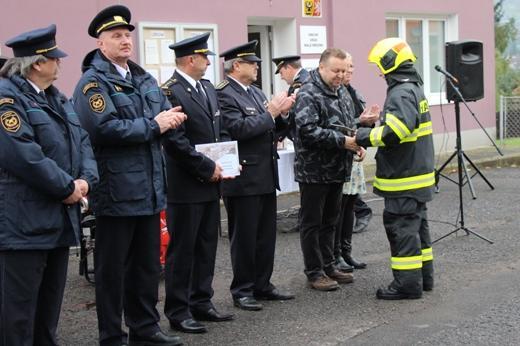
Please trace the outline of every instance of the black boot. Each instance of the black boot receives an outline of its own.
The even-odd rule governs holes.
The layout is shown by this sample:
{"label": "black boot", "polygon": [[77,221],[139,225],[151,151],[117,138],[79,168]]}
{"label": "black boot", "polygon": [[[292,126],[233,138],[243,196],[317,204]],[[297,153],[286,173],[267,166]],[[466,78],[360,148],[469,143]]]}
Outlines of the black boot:
{"label": "black boot", "polygon": [[352,247],[351,242],[351,236],[350,239],[345,239],[342,243],[342,256],[346,263],[356,269],[365,269],[367,265],[363,262],[361,262],[355,259],[351,256]]}
{"label": "black boot", "polygon": [[348,255],[344,256],[345,262],[356,269],[365,269],[367,265],[363,262],[360,262],[352,257],[349,253]]}
{"label": "black boot", "polygon": [[386,300],[391,300],[414,299],[418,299],[422,297],[422,293],[416,293],[414,294],[401,292],[390,285],[390,286],[386,287],[382,287],[378,289],[376,293],[376,297],[379,299]]}
{"label": "black boot", "polygon": [[335,265],[336,269],[342,272],[347,273],[352,273],[354,269],[354,267],[350,265],[346,262],[342,256],[338,256],[337,258],[336,256]]}

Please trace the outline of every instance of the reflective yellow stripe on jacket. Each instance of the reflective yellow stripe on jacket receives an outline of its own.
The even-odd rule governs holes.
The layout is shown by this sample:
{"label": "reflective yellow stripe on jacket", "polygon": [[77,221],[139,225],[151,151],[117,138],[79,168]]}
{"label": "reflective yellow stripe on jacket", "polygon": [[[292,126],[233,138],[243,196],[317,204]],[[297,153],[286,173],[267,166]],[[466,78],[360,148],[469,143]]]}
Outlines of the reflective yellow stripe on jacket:
{"label": "reflective yellow stripe on jacket", "polygon": [[382,191],[403,191],[422,188],[431,186],[435,184],[435,172],[404,178],[387,179],[375,177],[373,186]]}
{"label": "reflective yellow stripe on jacket", "polygon": [[[432,134],[432,122],[428,121],[420,124],[418,128],[414,129],[414,131],[410,133],[408,132],[407,136],[402,137],[402,131],[396,132],[396,129],[401,129],[401,126],[397,126],[395,121],[393,125],[387,124],[397,134],[400,139],[400,143],[411,142],[415,142],[420,137],[426,136]],[[376,127],[370,131],[370,139],[372,147],[380,147],[385,146],[382,137],[383,132],[386,125]]]}
{"label": "reflective yellow stripe on jacket", "polygon": [[372,146],[375,147],[380,147],[385,145],[383,141],[382,140],[382,136],[385,126],[386,125],[384,125],[377,127],[373,128],[370,132],[370,141]]}
{"label": "reflective yellow stripe on jacket", "polygon": [[394,270],[410,270],[421,269],[422,267],[422,257],[420,254],[419,256],[401,257],[391,257],[391,268]]}
{"label": "reflective yellow stripe on jacket", "polygon": [[413,131],[408,137],[401,139],[400,143],[407,142],[412,142],[417,141],[418,138],[424,136],[433,134],[432,133],[432,123],[433,122],[429,121],[427,122],[421,123],[418,128]]}
{"label": "reflective yellow stripe on jacket", "polygon": [[431,246],[430,248],[425,248],[421,250],[422,256],[422,260],[423,262],[432,261],[433,259],[433,254]]}
{"label": "reflective yellow stripe on jacket", "polygon": [[411,133],[407,126],[400,120],[394,115],[390,113],[387,113],[385,122],[393,131],[399,138],[401,140],[408,137]]}

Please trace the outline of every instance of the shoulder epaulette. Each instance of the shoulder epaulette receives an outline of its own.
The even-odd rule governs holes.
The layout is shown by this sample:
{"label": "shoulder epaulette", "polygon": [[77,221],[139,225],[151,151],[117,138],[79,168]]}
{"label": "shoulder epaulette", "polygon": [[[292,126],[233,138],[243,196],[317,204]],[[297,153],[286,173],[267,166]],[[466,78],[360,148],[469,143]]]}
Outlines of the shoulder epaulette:
{"label": "shoulder epaulette", "polygon": [[167,97],[172,95],[172,91],[170,88],[170,86],[176,83],[177,83],[177,79],[173,78],[168,79],[161,87],[161,88],[163,92]]}
{"label": "shoulder epaulette", "polygon": [[165,83],[162,84],[161,88],[163,89],[167,89],[172,85],[176,83],[177,83],[177,79],[172,77],[173,78],[168,79]]}
{"label": "shoulder epaulette", "polygon": [[219,90],[223,89],[225,87],[229,84],[229,81],[228,80],[225,80],[221,81],[221,82],[217,84],[216,89]]}

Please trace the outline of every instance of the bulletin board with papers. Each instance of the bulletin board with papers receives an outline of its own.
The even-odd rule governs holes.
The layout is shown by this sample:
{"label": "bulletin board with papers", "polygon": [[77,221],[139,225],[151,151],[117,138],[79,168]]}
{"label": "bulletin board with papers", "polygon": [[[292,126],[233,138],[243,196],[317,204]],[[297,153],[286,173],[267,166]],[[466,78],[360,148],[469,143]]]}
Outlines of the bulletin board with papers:
{"label": "bulletin board with papers", "polygon": [[138,24],[139,32],[139,57],[140,65],[156,79],[160,85],[166,82],[172,75],[176,68],[174,51],[169,49],[169,45],[184,39],[207,32],[211,33],[208,43],[208,48],[217,54],[216,56],[208,56],[211,64],[208,68],[204,77],[214,83],[221,78],[219,77],[217,34],[217,26],[212,24],[187,24],[165,23],[142,22]]}

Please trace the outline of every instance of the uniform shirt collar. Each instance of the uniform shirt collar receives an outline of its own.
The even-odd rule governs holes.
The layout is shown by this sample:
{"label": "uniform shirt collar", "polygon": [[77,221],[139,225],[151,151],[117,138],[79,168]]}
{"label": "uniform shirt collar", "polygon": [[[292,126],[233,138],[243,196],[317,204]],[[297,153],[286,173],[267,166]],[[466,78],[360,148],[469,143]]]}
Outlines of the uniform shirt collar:
{"label": "uniform shirt collar", "polygon": [[231,79],[237,83],[247,92],[249,88],[250,87],[246,86],[240,82],[236,79],[230,76],[230,75],[226,76]]}
{"label": "uniform shirt collar", "polygon": [[196,85],[197,81],[195,80],[190,76],[178,68],[176,70],[178,74],[182,76],[196,91]]}
{"label": "uniform shirt collar", "polygon": [[297,72],[295,74],[293,78],[293,82],[298,78],[300,73],[302,69],[303,68],[299,68]]}
{"label": "uniform shirt collar", "polygon": [[128,72],[129,73],[131,72],[128,69],[124,68],[119,65],[112,62],[111,62],[116,69],[119,74],[125,79]]}
{"label": "uniform shirt collar", "polygon": [[27,82],[33,87],[37,94],[39,94],[39,93],[44,90],[42,90],[34,83],[29,79],[26,79]]}

